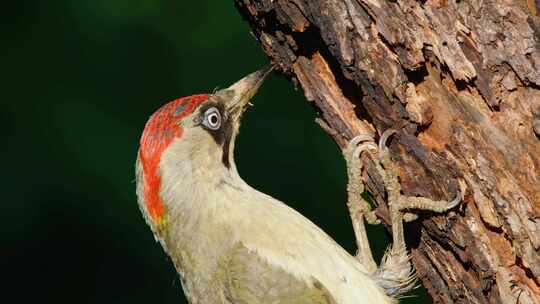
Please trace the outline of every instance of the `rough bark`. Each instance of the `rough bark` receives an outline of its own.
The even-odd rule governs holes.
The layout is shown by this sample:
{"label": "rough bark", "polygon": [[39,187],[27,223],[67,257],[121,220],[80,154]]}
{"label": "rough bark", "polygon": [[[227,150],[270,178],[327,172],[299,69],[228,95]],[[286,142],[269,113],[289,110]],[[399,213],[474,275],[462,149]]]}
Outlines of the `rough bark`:
{"label": "rough bark", "polygon": [[[458,210],[442,215],[429,214],[408,227],[409,241],[413,262],[423,283],[437,303],[540,303],[540,0],[435,1],[337,0],[236,0],[237,8],[249,23],[265,51],[280,70],[303,88],[307,99],[320,109],[319,124],[342,146],[357,133],[381,134],[387,127],[400,130],[390,143],[391,154],[399,169],[399,177],[405,194],[450,200],[458,187],[463,191],[463,202]],[[384,191],[379,176],[371,169],[369,159],[364,157],[367,167],[365,181],[379,206],[378,213],[384,219],[386,215]]]}

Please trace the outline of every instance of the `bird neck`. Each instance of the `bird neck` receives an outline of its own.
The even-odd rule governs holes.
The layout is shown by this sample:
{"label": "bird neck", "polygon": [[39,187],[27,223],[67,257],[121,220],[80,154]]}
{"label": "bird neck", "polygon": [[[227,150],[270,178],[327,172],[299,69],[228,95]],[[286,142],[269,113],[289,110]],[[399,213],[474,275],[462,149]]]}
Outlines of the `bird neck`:
{"label": "bird neck", "polygon": [[[172,185],[161,192],[166,202],[167,223],[166,227],[158,238],[165,250],[174,262],[178,272],[191,277],[197,277],[201,280],[206,280],[214,265],[206,265],[201,269],[190,266],[191,262],[199,265],[199,261],[217,261],[220,254],[230,249],[230,239],[234,233],[227,220],[227,216],[235,207],[235,198],[241,197],[243,192],[251,189],[239,176],[234,165],[229,168],[220,167],[216,170],[178,170],[171,172],[170,176],[164,175],[164,183]],[[197,273],[185,273],[191,271],[197,271]]]}
{"label": "bird neck", "polygon": [[[210,216],[218,209],[226,207],[229,202],[223,199],[223,193],[237,189],[249,188],[239,175],[232,156],[229,167],[224,166],[220,157],[204,151],[188,152],[190,156],[179,155],[179,150],[174,150],[177,152],[163,155],[160,173],[162,180],[160,194],[165,204],[167,227],[168,231],[192,233],[196,232],[202,225],[201,221],[210,222],[214,219]],[[189,159],[189,161],[181,161],[177,159]]]}

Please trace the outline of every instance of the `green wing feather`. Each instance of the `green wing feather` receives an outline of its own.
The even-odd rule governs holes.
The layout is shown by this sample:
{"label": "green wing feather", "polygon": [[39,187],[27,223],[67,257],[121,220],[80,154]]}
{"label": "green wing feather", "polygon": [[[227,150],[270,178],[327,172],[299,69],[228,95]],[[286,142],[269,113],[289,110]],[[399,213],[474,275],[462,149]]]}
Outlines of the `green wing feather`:
{"label": "green wing feather", "polygon": [[313,283],[309,284],[295,277],[283,269],[269,264],[259,255],[256,252],[250,251],[242,244],[238,244],[220,261],[219,274],[224,285],[225,296],[231,303],[238,304],[301,304],[305,303],[316,304],[334,304],[336,303],[332,296],[319,281],[313,279]]}

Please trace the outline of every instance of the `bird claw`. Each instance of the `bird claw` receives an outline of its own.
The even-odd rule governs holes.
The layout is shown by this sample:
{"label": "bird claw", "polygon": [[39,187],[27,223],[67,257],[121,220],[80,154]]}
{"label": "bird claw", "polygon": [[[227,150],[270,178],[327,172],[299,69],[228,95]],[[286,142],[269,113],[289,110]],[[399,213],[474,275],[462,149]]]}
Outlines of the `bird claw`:
{"label": "bird claw", "polygon": [[451,202],[450,201],[446,207],[446,210],[448,210],[452,209],[460,204],[462,200],[462,194],[460,190],[461,189],[458,189],[455,198]]}
{"label": "bird claw", "polygon": [[371,206],[362,196],[364,189],[364,185],[362,179],[362,162],[359,158],[362,153],[371,149],[377,150],[377,147],[372,136],[368,134],[361,134],[350,140],[343,152],[347,163],[348,181],[347,189],[348,195],[348,200],[347,204],[352,222],[353,227],[357,244],[358,251],[356,257],[362,265],[364,265],[369,273],[374,273],[377,269],[377,265],[374,260],[371,251],[364,223],[364,219],[372,224],[376,224],[380,223],[371,208]]}
{"label": "bird claw", "polygon": [[345,157],[348,162],[355,161],[357,160],[361,153],[371,147],[372,148],[377,149],[373,142],[374,140],[372,136],[368,134],[360,134],[351,139],[344,150]]}
{"label": "bird claw", "polygon": [[[401,194],[401,187],[399,183],[397,172],[391,159],[387,143],[388,139],[398,131],[391,129],[387,129],[381,135],[378,146],[371,135],[364,134],[354,137],[348,144],[344,152],[347,163],[349,178],[348,190],[349,198],[348,206],[352,220],[358,247],[357,257],[368,270],[378,276],[381,284],[391,294],[402,294],[414,287],[415,277],[405,245],[403,229],[403,221],[410,221],[417,218],[416,214],[408,212],[412,209],[417,210],[426,210],[441,213],[456,207],[461,201],[461,191],[457,192],[455,199],[450,202],[444,201],[436,201],[422,197],[408,197]],[[371,223],[376,223],[377,219],[368,202],[361,198],[360,193],[364,191],[364,186],[361,179],[362,163],[359,157],[366,150],[373,161],[374,167],[382,177],[386,191],[392,227],[393,243],[378,269],[373,259],[364,225],[364,218]],[[370,150],[378,150],[378,154],[375,158]]]}
{"label": "bird claw", "polygon": [[368,134],[360,134],[350,140],[344,152],[347,165],[349,180],[348,187],[349,197],[349,201],[351,216],[355,218],[361,218],[365,216],[369,223],[374,224],[380,223],[371,209],[371,205],[360,196],[364,191],[364,185],[362,179],[362,171],[363,165],[360,157],[363,152],[370,150],[377,150],[377,146],[374,142],[374,138]]}
{"label": "bird claw", "polygon": [[356,147],[356,148],[353,152],[353,157],[354,159],[358,159],[363,152],[369,150],[367,149],[372,149],[377,150],[377,146],[375,144],[371,143],[364,143],[360,145]]}
{"label": "bird claw", "polygon": [[386,129],[382,134],[379,141],[379,149],[380,151],[387,150],[387,148],[386,143],[389,137],[398,132],[394,129]]}
{"label": "bird claw", "polygon": [[365,141],[369,141],[373,142],[374,140],[373,136],[372,136],[368,134],[360,134],[351,139],[347,145],[347,149],[350,150],[351,150],[356,147],[359,143]]}

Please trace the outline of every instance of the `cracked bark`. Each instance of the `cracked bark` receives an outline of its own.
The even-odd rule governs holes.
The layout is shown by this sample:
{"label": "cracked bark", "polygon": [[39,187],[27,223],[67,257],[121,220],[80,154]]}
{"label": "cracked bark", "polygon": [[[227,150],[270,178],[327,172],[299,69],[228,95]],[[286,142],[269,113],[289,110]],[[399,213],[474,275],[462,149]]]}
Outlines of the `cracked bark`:
{"label": "cracked bark", "polygon": [[[321,114],[317,121],[341,147],[357,133],[380,134],[389,127],[400,130],[390,144],[392,158],[396,162],[404,194],[451,200],[458,186],[464,195],[460,208],[445,215],[428,214],[407,228],[413,262],[422,281],[437,303],[540,303],[540,0],[437,1],[327,0],[236,0],[237,8],[249,23],[265,51],[281,72],[303,88],[307,99],[319,109]],[[386,206],[381,181],[366,159],[365,183],[378,205],[378,214],[385,220]]]}

